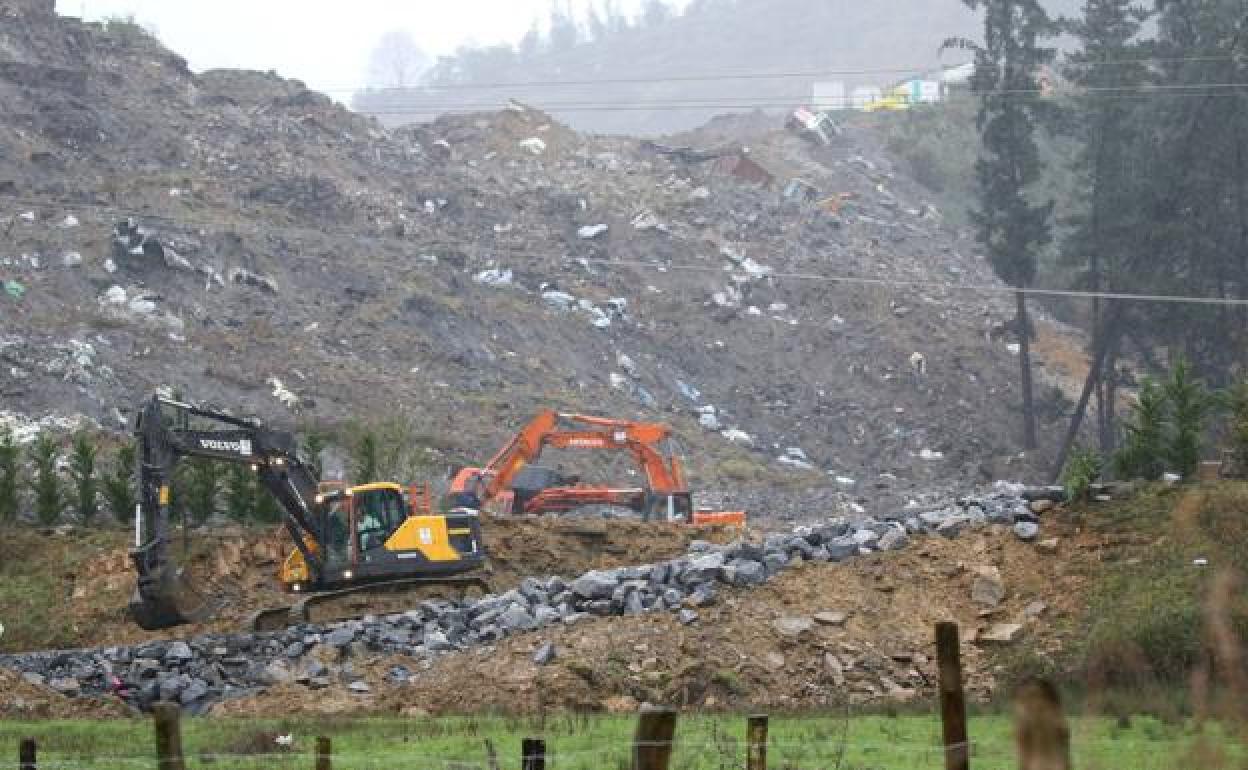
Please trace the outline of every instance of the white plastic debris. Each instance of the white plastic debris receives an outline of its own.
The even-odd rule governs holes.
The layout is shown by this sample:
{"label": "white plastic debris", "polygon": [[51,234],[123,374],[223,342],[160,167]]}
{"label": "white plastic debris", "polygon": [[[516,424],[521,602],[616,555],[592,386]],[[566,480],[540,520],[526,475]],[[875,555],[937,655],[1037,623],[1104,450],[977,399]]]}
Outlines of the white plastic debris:
{"label": "white plastic debris", "polygon": [[122,287],[114,285],[107,290],[102,296],[100,301],[105,304],[120,305],[126,304],[128,298],[127,293]]}
{"label": "white plastic debris", "polygon": [[115,262],[110,258],[106,258],[103,266],[106,272],[110,274],[117,272],[117,266]]}
{"label": "white plastic debris", "polygon": [[296,394],[285,386],[281,380],[275,377],[271,377],[267,380],[267,384],[272,388],[272,395],[285,406],[290,409],[296,409],[299,405],[300,399]]}
{"label": "white plastic debris", "polygon": [[1197,558],[1193,560],[1193,566],[1200,567],[1205,567],[1209,565],[1209,559],[1201,557],[1203,558]]}
{"label": "white plastic debris", "polygon": [[586,225],[578,229],[578,237],[585,240],[589,240],[594,239],[608,231],[609,227],[607,224]]}
{"label": "white plastic debris", "polygon": [[750,276],[756,278],[765,277],[774,273],[773,268],[759,264],[751,258],[746,258],[740,265]]}
{"label": "white plastic debris", "polygon": [[735,428],[721,431],[721,436],[734,444],[739,443],[751,446],[753,445],[753,438],[747,433],[739,429]]}
{"label": "white plastic debris", "polygon": [[77,267],[82,265],[83,261],[82,255],[78,252],[72,252],[72,251],[64,254],[62,258],[62,264],[66,267]]}
{"label": "white plastic debris", "polygon": [[631,221],[633,228],[640,231],[645,231],[653,229],[662,229],[662,224],[655,214],[648,210],[645,210],[635,215]]}
{"label": "white plastic debris", "polygon": [[747,314],[751,316],[762,316],[762,310],[755,306],[751,306],[747,308]]}
{"label": "white plastic debris", "polygon": [[279,735],[275,737],[275,741],[276,745],[284,747],[291,747],[293,744],[293,734],[288,734],[286,735]]}
{"label": "white plastic debris", "polygon": [[627,385],[629,381],[627,377],[617,372],[612,372],[609,376],[611,386],[616,389],[622,389]]}
{"label": "white plastic debris", "polygon": [[638,370],[635,363],[631,357],[623,353],[617,353],[617,365],[621,368],[631,377],[636,378],[638,375]]}
{"label": "white plastic debris", "polygon": [[777,458],[777,462],[781,464],[803,470],[810,470],[814,468],[809,462],[786,455]]}
{"label": "white plastic debris", "polygon": [[843,487],[852,487],[856,485],[856,480],[850,477],[835,475],[834,479],[837,484]]}
{"label": "white plastic debris", "polygon": [[479,284],[499,288],[509,286],[513,283],[513,273],[512,269],[494,268],[479,272],[473,277],[474,282]]}
{"label": "white plastic debris", "polygon": [[519,146],[534,155],[540,155],[544,153],[547,147],[546,142],[540,138],[536,137],[530,137],[519,142]]}
{"label": "white plastic debris", "polygon": [[925,448],[919,452],[919,457],[924,460],[935,460],[942,459],[944,456],[943,452],[936,451],[926,448]]}
{"label": "white plastic debris", "polygon": [[66,229],[78,227],[80,223],[78,219],[73,214],[68,214],[61,223],[61,227]]}
{"label": "white plastic debris", "polygon": [[800,447],[788,447],[786,450],[785,455],[794,459],[805,461],[809,459],[806,453]]}
{"label": "white plastic debris", "polygon": [[1008,352],[1012,355],[1021,355],[1021,345],[1018,343],[1008,343],[1007,348]]}
{"label": "white plastic debris", "polygon": [[1178,484],[1181,480],[1181,476],[1177,474],[1169,472],[1165,472],[1162,477],[1162,481],[1168,486],[1173,486]]}
{"label": "white plastic debris", "polygon": [[708,413],[702,413],[699,417],[699,425],[705,430],[713,432],[720,430],[720,423],[716,414],[713,411]]}
{"label": "white plastic debris", "polygon": [[36,214],[32,211],[28,211],[20,214],[20,219],[27,222],[32,222],[36,221]]}
{"label": "white plastic debris", "polygon": [[575,301],[575,297],[569,293],[558,290],[549,290],[542,293],[542,298],[545,303],[550,306],[562,310],[568,310]]}

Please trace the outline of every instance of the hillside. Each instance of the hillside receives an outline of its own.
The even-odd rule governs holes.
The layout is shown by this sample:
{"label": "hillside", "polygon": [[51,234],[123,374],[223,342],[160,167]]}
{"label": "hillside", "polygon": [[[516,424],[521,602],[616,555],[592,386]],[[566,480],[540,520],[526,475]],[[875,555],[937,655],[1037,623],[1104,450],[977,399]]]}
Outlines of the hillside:
{"label": "hillside", "polygon": [[[578,129],[603,133],[658,134],[699,126],[721,110],[761,108],[779,112],[810,101],[815,82],[842,82],[848,95],[858,86],[885,87],[906,77],[969,60],[966,52],[940,50],[948,38],[980,36],[982,19],[959,0],[912,0],[884,5],[843,0],[704,0],[690,4],[683,14],[647,14],[635,21],[618,18],[584,24],[575,43],[556,33],[513,50],[505,46],[461,50],[456,56],[444,58],[424,77],[426,90],[360,92],[356,105],[390,125],[426,119],[440,111],[462,110],[469,105],[501,106],[511,98],[539,106]],[[1077,13],[1080,0],[1048,0],[1044,5],[1053,15]]]}
{"label": "hillside", "polygon": [[[1015,360],[994,330],[1012,314],[1005,299],[913,286],[865,287],[810,278],[833,275],[925,282],[995,283],[971,241],[943,226],[941,214],[868,137],[852,131],[834,147],[816,150],[794,135],[750,130],[747,155],[775,177],[766,187],[634,140],[580,135],[537,111],[517,108],[388,131],[292,81],[241,70],[191,73],[184,61],[130,24],[86,24],[54,16],[47,1],[1,0],[0,147],[0,279],[21,284],[23,297],[0,296],[0,386],[6,423],[86,418],[119,429],[142,394],[161,386],[289,426],[380,419],[408,426],[408,439],[442,458],[481,458],[540,407],[662,418],[675,426],[705,502],[744,504],[761,513],[830,513],[852,502],[885,512],[921,491],[935,498],[959,485],[1028,474],[1015,449]],[[780,194],[795,176],[843,202],[836,212]],[[723,130],[686,136],[704,149],[722,146]],[[1055,420],[1062,400],[1054,389],[1043,400],[1042,419]]]}

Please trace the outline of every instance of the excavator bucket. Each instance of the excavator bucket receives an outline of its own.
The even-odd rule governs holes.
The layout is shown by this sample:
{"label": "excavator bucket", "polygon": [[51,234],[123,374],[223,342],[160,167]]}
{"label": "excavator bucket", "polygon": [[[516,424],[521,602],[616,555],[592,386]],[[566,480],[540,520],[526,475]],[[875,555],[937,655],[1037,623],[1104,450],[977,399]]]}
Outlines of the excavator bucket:
{"label": "excavator bucket", "polygon": [[213,616],[220,608],[219,603],[206,597],[195,586],[185,570],[169,562],[155,569],[144,570],[146,553],[140,548],[131,555],[140,566],[139,575],[139,584],[129,603],[129,613],[136,624],[146,630],[159,630],[181,625],[204,622]]}

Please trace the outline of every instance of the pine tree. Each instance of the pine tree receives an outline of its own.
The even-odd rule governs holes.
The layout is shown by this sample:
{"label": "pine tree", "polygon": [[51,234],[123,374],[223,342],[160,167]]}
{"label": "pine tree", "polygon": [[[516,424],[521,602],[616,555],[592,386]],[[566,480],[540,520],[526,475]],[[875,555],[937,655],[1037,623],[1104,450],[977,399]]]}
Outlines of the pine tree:
{"label": "pine tree", "polygon": [[1203,383],[1193,377],[1191,367],[1185,359],[1179,359],[1172,368],[1170,376],[1163,387],[1172,425],[1168,438],[1165,455],[1171,468],[1183,478],[1193,478],[1200,463],[1207,419],[1213,407],[1213,400]]}
{"label": "pine tree", "polygon": [[136,450],[132,444],[126,444],[119,447],[113,461],[111,470],[103,480],[103,494],[116,520],[122,524],[129,524],[137,505],[136,484],[134,476],[136,461]]}
{"label": "pine tree", "polygon": [[63,512],[65,503],[61,481],[57,472],[58,450],[56,443],[44,432],[35,440],[30,449],[30,455],[35,471],[35,476],[31,485],[34,496],[35,515],[44,526],[51,526],[59,520]]}
{"label": "pine tree", "polygon": [[380,472],[380,447],[376,433],[370,429],[366,429],[359,437],[353,449],[354,473],[354,483],[368,483],[378,480]]}
{"label": "pine tree", "polygon": [[[1073,121],[1081,146],[1072,167],[1083,183],[1081,206],[1063,245],[1064,261],[1081,272],[1074,286],[1088,291],[1128,290],[1132,273],[1128,265],[1145,250],[1137,235],[1143,230],[1139,204],[1141,179],[1134,159],[1145,151],[1147,121],[1141,119],[1139,102],[1106,95],[1141,86],[1149,80],[1149,71],[1144,60],[1149,47],[1138,39],[1143,24],[1151,15],[1131,0],[1085,0],[1082,19],[1065,23],[1065,30],[1079,41],[1080,49],[1068,57],[1067,77],[1082,91],[1073,104]],[[1106,314],[1099,298],[1092,299],[1091,342],[1093,365],[1087,376],[1095,391],[1101,452],[1113,452],[1115,391],[1114,377],[1116,350],[1125,308],[1119,305]],[[1077,423],[1084,416],[1081,408],[1074,417]]]}
{"label": "pine tree", "polygon": [[1114,459],[1115,472],[1121,478],[1143,478],[1151,481],[1160,478],[1165,469],[1167,407],[1165,394],[1161,386],[1147,377],[1141,383],[1137,399],[1130,416],[1124,424],[1124,442]]}
{"label": "pine tree", "polygon": [[255,472],[245,465],[230,465],[226,473],[225,486],[225,502],[227,515],[240,522],[256,520],[257,500],[263,492],[257,485]]}
{"label": "pine tree", "polygon": [[7,429],[0,431],[0,524],[16,521],[19,510],[19,492],[18,477],[20,462],[20,451],[16,444],[11,431]]}
{"label": "pine tree", "polygon": [[221,486],[221,466],[214,461],[201,459],[190,463],[186,476],[186,507],[192,521],[198,524],[204,523],[216,513]]}
{"label": "pine tree", "polygon": [[[1037,0],[962,0],[972,11],[984,10],[984,44],[961,40],[948,41],[945,46],[971,48],[975,54],[975,70],[970,86],[979,98],[977,125],[983,145],[976,167],[980,205],[971,213],[981,242],[997,275],[1009,285],[1023,289],[1033,284],[1036,274],[1036,252],[1051,240],[1049,224],[1053,203],[1033,204],[1028,195],[1041,174],[1034,134],[1037,121],[1046,110],[1040,98],[1039,70],[1054,59],[1055,49],[1041,46],[1039,42],[1055,34],[1055,26]],[[1024,292],[1016,292],[1016,326],[1020,347],[1020,369],[1024,420],[1023,443],[1029,450],[1037,445],[1030,353],[1031,329]]]}
{"label": "pine tree", "polygon": [[97,449],[87,432],[80,432],[74,437],[70,462],[70,474],[74,484],[77,511],[84,524],[91,524],[99,510],[99,484],[96,472]]}

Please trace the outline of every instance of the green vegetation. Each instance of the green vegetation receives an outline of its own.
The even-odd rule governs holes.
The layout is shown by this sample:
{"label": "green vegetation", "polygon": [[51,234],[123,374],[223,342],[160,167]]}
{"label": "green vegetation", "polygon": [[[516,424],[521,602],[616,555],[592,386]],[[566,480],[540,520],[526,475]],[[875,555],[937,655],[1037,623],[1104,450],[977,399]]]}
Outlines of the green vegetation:
{"label": "green vegetation", "polygon": [[1162,385],[1146,378],[1141,384],[1138,400],[1125,424],[1125,442],[1114,459],[1115,470],[1121,477],[1157,480],[1168,468],[1185,478],[1193,477],[1201,459],[1208,419],[1220,399],[1213,396],[1202,382],[1193,378],[1190,366],[1181,358],[1173,366],[1169,377]]}
{"label": "green vegetation", "polygon": [[136,450],[132,444],[127,443],[118,447],[109,472],[102,481],[104,496],[116,520],[122,524],[128,524],[137,504],[134,474],[136,462]]}
{"label": "green vegetation", "polygon": [[1072,662],[1073,679],[1095,688],[1126,689],[1137,692],[1152,687],[1164,688],[1171,694],[1157,702],[1174,702],[1173,691],[1185,687],[1193,671],[1218,655],[1210,620],[1228,623],[1240,639],[1248,638],[1248,606],[1242,592],[1220,593],[1219,575],[1248,560],[1248,523],[1243,514],[1248,505],[1248,483],[1232,482],[1192,487],[1151,489],[1133,499],[1094,508],[1088,522],[1095,530],[1113,534],[1132,533],[1147,542],[1108,567],[1091,586],[1087,616],[1089,625]]}
{"label": "green vegetation", "polygon": [[58,447],[46,432],[40,434],[30,448],[30,456],[35,468],[35,475],[31,484],[34,497],[35,513],[40,523],[46,526],[54,525],[59,519],[64,509],[65,501],[62,488],[62,484],[57,471]]}
{"label": "green vegetation", "polygon": [[16,519],[19,507],[18,486],[18,476],[20,453],[10,430],[0,431],[0,523],[11,522]]}
{"label": "green vegetation", "polygon": [[75,501],[78,514],[84,524],[88,525],[93,521],[99,510],[99,487],[96,469],[97,447],[91,436],[85,432],[80,432],[74,436],[70,461],[70,474],[74,483]]}
{"label": "green vegetation", "polygon": [[[521,739],[540,735],[546,740],[549,757],[560,770],[622,770],[629,766],[635,717],[568,715],[539,718],[461,717],[427,719],[189,720],[184,723],[184,747],[191,770],[301,770],[312,766],[315,735],[325,735],[333,739],[334,767],[343,770],[385,767],[448,768],[488,767],[486,740],[497,750],[500,768],[518,769]],[[878,770],[932,770],[943,765],[939,722],[935,716],[853,716],[831,713],[798,717],[773,717],[769,737],[768,765],[783,770]],[[1082,770],[1172,770],[1198,760],[1202,770],[1237,767],[1245,753],[1216,725],[1172,725],[1150,718],[1134,718],[1126,728],[1109,718],[1082,718],[1073,723],[1074,764]],[[0,756],[14,757],[19,739],[34,735],[47,762],[70,762],[83,770],[111,769],[123,765],[112,758],[141,756],[150,766],[152,738],[147,720],[0,724]],[[682,717],[678,724],[672,770],[722,770],[742,767],[745,755],[745,717],[732,715]],[[1011,770],[1017,766],[1008,718],[994,715],[972,718],[973,766],[982,770]],[[293,735],[292,751],[277,751],[277,735]]]}
{"label": "green vegetation", "polygon": [[363,430],[352,447],[352,457],[353,463],[352,474],[355,483],[367,483],[375,481],[379,478],[380,460],[380,452],[378,438],[375,432],[371,430]]}
{"label": "green vegetation", "polygon": [[1073,501],[1086,501],[1090,485],[1099,479],[1103,470],[1104,462],[1101,456],[1096,450],[1085,447],[1078,447],[1068,459],[1062,473],[1061,482],[1067,493],[1068,498]]}
{"label": "green vegetation", "polygon": [[[1229,432],[1229,443],[1232,453],[1235,470],[1241,477],[1248,476],[1248,378],[1240,382],[1231,392],[1229,402],[1231,417]],[[3,519],[2,504],[0,504],[0,519]]]}
{"label": "green vegetation", "polygon": [[187,509],[194,523],[203,523],[217,512],[218,502],[222,484],[222,467],[218,462],[204,459],[184,460],[188,465],[186,485]]}

